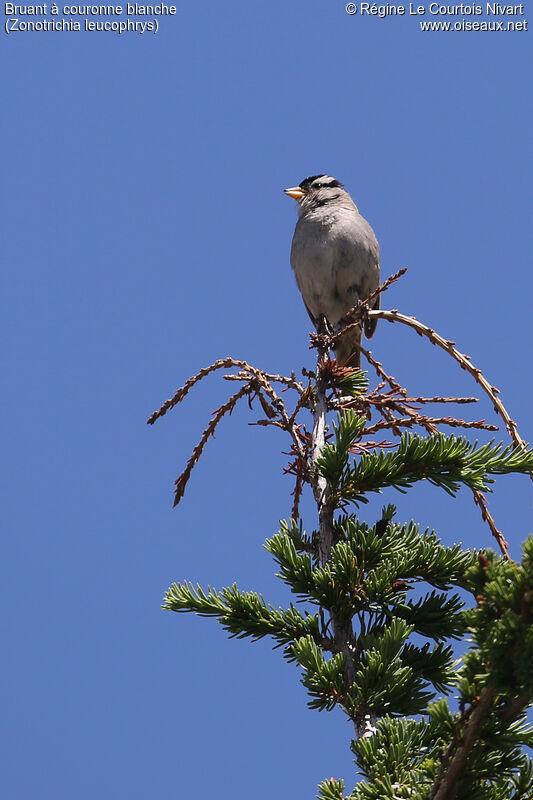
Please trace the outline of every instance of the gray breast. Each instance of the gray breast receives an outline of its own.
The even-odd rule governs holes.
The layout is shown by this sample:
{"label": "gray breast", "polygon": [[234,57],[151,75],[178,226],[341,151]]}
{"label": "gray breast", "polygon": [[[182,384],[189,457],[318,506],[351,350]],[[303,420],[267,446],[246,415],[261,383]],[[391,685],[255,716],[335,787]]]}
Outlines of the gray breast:
{"label": "gray breast", "polygon": [[295,230],[291,252],[291,263],[300,290],[309,313],[315,320],[320,315],[325,315],[331,325],[335,325],[347,311],[376,288],[379,282],[379,246],[372,228],[353,206],[334,209],[334,213],[318,213],[325,210],[320,208],[300,217]]}

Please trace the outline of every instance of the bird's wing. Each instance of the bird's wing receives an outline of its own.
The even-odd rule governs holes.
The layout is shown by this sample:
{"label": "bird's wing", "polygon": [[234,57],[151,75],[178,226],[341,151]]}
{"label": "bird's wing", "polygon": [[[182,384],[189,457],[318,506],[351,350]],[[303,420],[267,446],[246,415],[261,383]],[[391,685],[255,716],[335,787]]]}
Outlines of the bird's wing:
{"label": "bird's wing", "polygon": [[[364,300],[379,286],[379,246],[372,230],[368,223],[359,216],[352,222],[348,230],[338,237],[335,243],[335,291],[339,301],[340,311],[339,318],[345,314],[360,301]],[[375,320],[365,323],[365,335],[371,336],[375,328]],[[379,303],[379,296],[375,302]]]}
{"label": "bird's wing", "polygon": [[307,312],[315,328],[317,327],[318,320],[317,319],[312,313],[304,299],[304,304]]}

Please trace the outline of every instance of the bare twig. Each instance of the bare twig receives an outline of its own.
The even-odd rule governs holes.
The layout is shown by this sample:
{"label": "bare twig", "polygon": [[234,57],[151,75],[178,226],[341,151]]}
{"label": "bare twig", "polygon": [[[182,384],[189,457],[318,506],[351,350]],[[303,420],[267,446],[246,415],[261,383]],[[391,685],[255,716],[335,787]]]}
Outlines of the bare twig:
{"label": "bare twig", "polygon": [[[281,383],[290,388],[295,389],[299,394],[303,394],[307,389],[295,378],[294,374],[290,377],[268,373],[262,370],[257,370],[257,368],[253,368],[254,373],[259,371],[270,383],[277,382]],[[244,370],[235,375],[233,374],[223,376],[225,380],[232,381],[244,381],[248,380],[249,376]],[[248,366],[247,368],[247,372],[251,372],[252,368]]]}
{"label": "bare twig", "polygon": [[294,446],[299,457],[304,464],[305,460],[305,455],[294,420],[290,418],[284,403],[282,399],[276,393],[264,374],[259,370],[254,370],[254,381],[260,390],[262,390],[271,400],[274,407],[281,417],[285,428],[291,436]]}
{"label": "bare twig", "polygon": [[402,385],[397,382],[395,378],[386,373],[381,363],[374,359],[371,352],[363,347],[360,347],[361,352],[366,357],[368,361],[375,369],[378,377],[383,378],[385,382],[389,384],[392,389],[406,396],[407,395],[407,391]]}
{"label": "bare twig", "polygon": [[249,422],[248,424],[250,427],[257,426],[263,427],[272,426],[277,427],[285,431],[285,426],[283,422],[277,419],[270,419],[258,419],[253,422]]}
{"label": "bare twig", "polygon": [[295,379],[294,375],[289,378],[281,375],[272,375],[250,365],[245,361],[227,357],[219,360],[202,369],[195,375],[188,379],[186,383],[175,392],[172,398],[168,399],[160,408],[149,417],[146,424],[152,424],[159,418],[163,416],[171,409],[182,401],[194,385],[208,375],[219,369],[241,367],[243,372],[233,376],[223,376],[228,380],[237,380],[248,381],[252,375],[262,377],[268,382],[280,382],[302,394],[305,390],[304,386]]}
{"label": "bare twig", "polygon": [[311,393],[311,389],[312,388],[308,387],[303,394],[301,394],[296,405],[294,410],[289,420],[291,425],[293,425],[298,414],[301,408],[308,405]]}
{"label": "bare twig", "polygon": [[252,385],[249,383],[244,386],[216,411],[214,416],[203,433],[199,442],[194,449],[187,463],[186,468],[175,481],[174,500],[173,506],[175,507],[183,497],[186,485],[188,481],[193,468],[199,459],[208,440],[214,433],[218,424],[227,413],[231,413],[239,399],[252,391]]}
{"label": "bare twig", "polygon": [[293,504],[291,512],[291,517],[296,520],[299,519],[299,505],[303,489],[304,479],[301,471],[296,472],[296,478],[295,487],[292,494],[294,498]]}
{"label": "bare twig", "polygon": [[496,526],[495,522],[488,509],[488,505],[486,499],[480,490],[473,490],[472,489],[475,503],[480,507],[482,518],[487,523],[503,554],[507,559],[509,561],[513,561],[508,550],[508,543],[503,534]]}
{"label": "bare twig", "polygon": [[380,421],[363,429],[360,435],[367,435],[383,429],[392,428],[395,426],[411,428],[415,425],[422,425],[426,424],[437,425],[446,425],[452,427],[472,428],[493,431],[498,430],[497,426],[486,424],[484,420],[474,421],[467,421],[450,417],[429,417],[422,415],[417,415],[400,418],[395,417],[393,421]]}
{"label": "bare twig", "polygon": [[463,404],[480,402],[478,397],[444,397],[436,396],[430,398],[424,397],[406,398],[409,402],[420,403],[446,403]]}
{"label": "bare twig", "polygon": [[[470,357],[457,350],[453,341],[445,339],[428,326],[420,322],[416,318],[399,313],[396,309],[386,310],[382,309],[374,310],[369,308],[369,303],[365,301],[355,308],[350,315],[353,321],[329,340],[329,347],[333,346],[338,336],[345,334],[346,330],[359,324],[363,318],[385,319],[390,322],[400,322],[414,329],[419,335],[427,337],[431,342],[445,350],[473,377],[490,399],[496,412],[503,420],[506,428],[514,444],[523,450],[528,445],[519,435],[516,424],[509,414],[498,396],[499,390],[488,382],[480,370],[471,363]],[[483,518],[490,528],[506,558],[510,559],[507,542],[489,512],[485,499],[474,494],[475,502],[480,506]],[[384,371],[381,364],[373,359],[370,352],[360,348],[363,353],[374,367],[380,377],[385,379],[391,387],[402,393],[406,399],[406,390]],[[383,408],[379,409],[394,434],[399,432],[397,419]],[[434,429],[429,420],[419,417],[421,423],[430,433]],[[471,402],[474,398],[464,398],[461,402]],[[413,417],[412,412],[405,408],[408,415]],[[464,427],[481,427],[475,424]],[[420,398],[417,402],[423,402]],[[533,479],[533,473],[529,476]]]}
{"label": "bare twig", "polygon": [[[293,441],[293,446],[303,466],[305,465],[305,453],[299,437],[295,420],[296,415],[308,395],[308,390],[296,380],[294,374],[289,378],[279,375],[272,375],[252,366],[245,361],[228,357],[219,360],[201,370],[176,391],[173,396],[162,405],[159,410],[153,413],[148,420],[148,424],[152,424],[159,418],[163,416],[173,407],[181,402],[195,384],[211,373],[222,368],[242,367],[238,375],[223,376],[230,380],[246,381],[245,386],[234,395],[220,408],[203,433],[200,441],[193,451],[186,468],[175,482],[175,491],[174,506],[178,504],[182,497],[191,472],[201,455],[208,439],[214,432],[219,421],[226,413],[231,412],[238,399],[254,390],[268,419],[259,421],[255,424],[262,425],[272,424],[288,431]],[[301,395],[295,411],[290,418],[283,401],[273,389],[270,381],[276,381],[296,390]],[[267,396],[271,401],[271,405],[266,401]],[[281,421],[274,419],[279,414]]]}
{"label": "bare twig", "polygon": [[396,422],[397,417],[396,417],[391,409],[384,405],[378,405],[377,409],[386,422],[390,424],[390,428],[397,437],[401,436],[401,431]]}
{"label": "bare twig", "polygon": [[185,384],[174,393],[173,397],[164,402],[162,406],[148,418],[147,424],[152,424],[159,418],[163,416],[172,408],[181,402],[195,384],[211,373],[222,368],[229,368],[238,367],[249,368],[247,362],[234,359],[229,357],[218,360],[209,366],[202,369],[195,375],[188,379]]}
{"label": "bare twig", "polygon": [[432,329],[420,322],[416,318],[399,313],[395,308],[391,310],[369,310],[367,314],[369,318],[381,318],[391,322],[400,322],[414,329],[419,335],[427,337],[433,344],[439,346],[451,355],[464,369],[470,373],[492,401],[495,412],[501,416],[504,421],[507,430],[514,443],[523,450],[526,446],[526,442],[519,436],[516,423],[512,419],[498,396],[499,390],[487,381],[479,368],[475,367],[470,361],[470,357],[460,352],[454,347],[455,343],[442,337]]}
{"label": "bare twig", "polygon": [[355,454],[363,454],[371,451],[377,448],[384,449],[390,449],[394,448],[398,446],[398,442],[390,442],[385,440],[378,442],[368,441],[356,443],[350,447],[349,451]]}
{"label": "bare twig", "polygon": [[[381,284],[363,300],[359,302],[346,313],[341,319],[339,324],[345,326],[355,321],[352,318],[360,315],[363,310],[371,307],[372,303],[379,295],[385,291],[395,282],[407,272],[407,268],[401,268]],[[339,331],[333,338],[333,342],[337,340],[347,328],[344,328],[343,331]]]}

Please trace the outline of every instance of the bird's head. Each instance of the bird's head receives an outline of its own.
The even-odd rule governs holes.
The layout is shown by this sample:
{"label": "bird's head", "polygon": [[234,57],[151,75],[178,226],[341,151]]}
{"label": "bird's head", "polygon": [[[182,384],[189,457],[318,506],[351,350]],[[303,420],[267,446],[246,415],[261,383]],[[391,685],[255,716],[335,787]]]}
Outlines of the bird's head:
{"label": "bird's head", "polygon": [[326,205],[337,200],[346,194],[342,183],[336,179],[330,176],[322,174],[308,177],[301,182],[298,186],[288,188],[284,190],[286,194],[296,200],[298,204],[298,212],[300,216],[307,211]]}

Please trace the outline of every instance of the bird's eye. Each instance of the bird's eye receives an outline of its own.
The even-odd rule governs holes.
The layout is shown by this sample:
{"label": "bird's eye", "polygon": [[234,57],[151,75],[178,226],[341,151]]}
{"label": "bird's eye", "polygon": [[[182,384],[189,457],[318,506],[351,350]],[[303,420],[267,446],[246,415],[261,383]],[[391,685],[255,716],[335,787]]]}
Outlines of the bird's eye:
{"label": "bird's eye", "polygon": [[323,188],[324,184],[322,183],[316,183],[315,186],[315,188]]}

